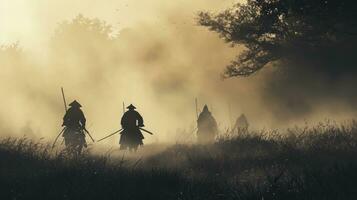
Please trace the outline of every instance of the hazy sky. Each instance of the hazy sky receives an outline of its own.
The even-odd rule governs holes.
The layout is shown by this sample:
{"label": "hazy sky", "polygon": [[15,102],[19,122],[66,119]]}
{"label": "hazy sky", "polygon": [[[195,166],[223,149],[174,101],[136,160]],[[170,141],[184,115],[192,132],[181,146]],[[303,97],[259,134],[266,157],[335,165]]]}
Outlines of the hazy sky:
{"label": "hazy sky", "polygon": [[[123,1],[103,0],[64,0],[58,1],[38,0],[34,1],[22,0],[0,0],[0,42],[4,44],[18,41],[20,45],[30,57],[27,64],[21,67],[10,64],[4,68],[5,76],[2,80],[3,90],[9,92],[1,94],[4,100],[1,116],[2,127],[7,127],[13,134],[22,135],[21,131],[25,127],[38,136],[48,136],[49,132],[53,135],[59,128],[63,112],[63,108],[58,87],[64,86],[68,100],[78,99],[83,105],[90,128],[101,136],[119,127],[122,101],[135,103],[147,122],[148,128],[159,133],[154,140],[175,138],[167,132],[174,133],[177,128],[186,128],[195,124],[194,98],[198,97],[200,108],[206,102],[213,110],[221,127],[229,126],[228,106],[235,95],[236,86],[229,87],[232,81],[221,81],[220,76],[225,64],[235,57],[238,50],[230,48],[214,34],[196,25],[195,19],[197,12],[204,10],[218,11],[232,5],[234,1],[230,0],[183,0],[177,1],[155,0],[127,0]],[[61,63],[64,59],[67,63],[57,64],[48,61],[47,48],[49,42],[60,22],[74,19],[79,14],[91,18],[98,18],[113,26],[116,33],[128,29],[126,36],[119,36],[123,52],[105,52],[106,48],[97,44],[98,55],[84,62],[86,66],[97,62],[107,66],[84,67],[80,57],[68,58],[60,58]],[[103,61],[106,54],[122,54],[120,63]],[[232,109],[239,111],[232,114],[232,120],[240,113],[240,108],[232,105]],[[160,56],[153,62],[146,62],[147,56]],[[249,88],[242,85],[238,86],[242,90]],[[66,46],[70,51],[71,45],[70,41]],[[89,84],[86,80],[93,80]]]}
{"label": "hazy sky", "polygon": [[[236,1],[230,0],[129,0],[0,0],[0,43],[6,44],[18,41],[27,57],[19,63],[11,57],[1,63],[0,86],[1,91],[0,122],[1,135],[28,135],[53,139],[60,127],[64,112],[60,88],[64,85],[68,102],[76,99],[81,102],[88,120],[88,125],[95,138],[99,138],[118,128],[122,111],[122,102],[135,104],[144,117],[147,128],[158,134],[153,137],[148,137],[147,141],[175,141],[179,139],[175,133],[177,128],[187,128],[194,125],[196,119],[194,99],[198,97],[200,109],[206,102],[215,116],[222,132],[232,124],[241,113],[245,113],[254,128],[273,127],[279,124],[287,125],[287,123],[276,122],[271,107],[261,93],[264,89],[264,72],[249,78],[235,78],[222,81],[220,76],[225,66],[241,52],[241,47],[232,48],[221,40],[218,35],[196,24],[195,19],[197,12],[204,10],[216,12],[229,7]],[[82,36],[75,33],[69,38],[63,40],[62,49],[66,56],[51,57],[49,44],[59,24],[65,20],[70,21],[80,14],[91,19],[98,18],[113,26],[114,34],[119,33],[114,45],[98,42],[102,40],[85,41],[74,47],[77,42],[70,39],[80,40]],[[323,112],[318,112],[324,116],[330,113],[344,116],[345,112],[338,113],[334,110],[344,110],[343,106],[336,103],[333,110],[322,108]]]}
{"label": "hazy sky", "polygon": [[187,23],[192,23],[196,12],[203,10],[219,10],[227,7],[238,1],[228,0],[196,0],[192,1],[188,0],[169,1],[165,0],[30,0],[0,0],[0,43],[20,41],[22,45],[26,47],[33,46],[46,41],[51,35],[55,28],[57,23],[67,19],[68,20],[73,18],[80,13],[85,16],[93,18],[95,17],[104,20],[112,25],[116,28],[123,28],[133,26],[139,23],[146,22],[157,23],[171,12],[181,11],[187,19]]}

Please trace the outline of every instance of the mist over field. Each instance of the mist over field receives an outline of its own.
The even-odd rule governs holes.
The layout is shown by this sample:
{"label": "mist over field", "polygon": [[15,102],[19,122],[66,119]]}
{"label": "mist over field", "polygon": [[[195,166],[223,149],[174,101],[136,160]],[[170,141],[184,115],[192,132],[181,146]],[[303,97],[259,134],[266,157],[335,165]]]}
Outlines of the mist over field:
{"label": "mist over field", "polygon": [[[355,66],[357,54],[357,3],[352,0],[182,0],[177,1],[157,0],[57,0],[0,0],[0,199],[156,199],[254,200],[356,199],[357,161],[357,123],[356,119],[357,99],[357,70]],[[63,87],[68,111],[64,104],[61,89]]]}
{"label": "mist over field", "polygon": [[[244,49],[240,46],[232,48],[218,37],[218,35],[197,24],[196,15],[199,11],[206,10],[215,12],[230,7],[235,1],[230,0],[168,1],[161,0],[149,1],[138,0],[134,1],[90,1],[48,1],[42,0],[35,3],[23,0],[6,1],[0,0],[0,40],[4,45],[0,53],[1,72],[0,77],[0,120],[1,136],[26,136],[52,140],[60,129],[64,112],[64,108],[59,87],[64,87],[68,103],[75,99],[82,103],[88,122],[88,128],[97,139],[119,128],[123,101],[126,105],[133,103],[144,118],[146,128],[156,133],[154,137],[148,136],[145,143],[168,141],[174,142],[180,139],[178,129],[189,129],[195,125],[196,115],[194,99],[198,98],[200,109],[207,103],[217,120],[221,131],[225,131],[241,113],[245,113],[254,129],[284,127],[309,120],[313,122],[329,118],[340,120],[348,119],[354,116],[354,111],[348,103],[334,99],[324,102],[304,97],[304,107],[293,108],[301,101],[299,90],[291,92],[295,102],[282,102],[277,98],[271,98],[267,93],[272,91],[264,82],[272,76],[274,66],[248,78],[233,78],[223,80],[220,75],[228,63]],[[103,142],[109,144],[116,144],[118,139]],[[301,113],[293,114],[300,109]],[[12,43],[18,43],[17,48]]]}

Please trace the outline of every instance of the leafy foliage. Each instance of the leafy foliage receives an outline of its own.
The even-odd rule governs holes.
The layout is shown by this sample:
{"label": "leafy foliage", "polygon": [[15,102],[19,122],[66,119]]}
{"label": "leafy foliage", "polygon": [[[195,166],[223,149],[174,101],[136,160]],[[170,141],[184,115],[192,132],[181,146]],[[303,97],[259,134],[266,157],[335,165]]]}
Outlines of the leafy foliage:
{"label": "leafy foliage", "polygon": [[82,16],[84,15],[79,15],[70,21],[64,21],[59,24],[58,24],[57,28],[53,37],[53,41],[58,40],[63,40],[70,39],[70,37],[77,36],[78,36],[79,33],[82,37],[86,38],[90,37],[98,39],[103,38],[109,40],[113,33],[111,25],[109,25],[104,21],[102,21],[98,19],[92,19]]}
{"label": "leafy foliage", "polygon": [[[232,8],[224,11],[218,14],[214,14],[206,12],[200,12],[198,20],[199,24],[207,27],[211,30],[217,32],[225,41],[234,45],[241,44],[246,47],[245,52],[237,57],[226,69],[225,74],[227,77],[236,76],[248,76],[253,74],[269,64],[276,62],[285,64],[298,63],[303,60],[317,68],[322,66],[325,71],[336,73],[351,69],[351,61],[356,50],[357,32],[356,16],[357,10],[355,1],[349,0],[248,0],[246,4],[237,4]],[[337,66],[338,63],[343,66]]]}

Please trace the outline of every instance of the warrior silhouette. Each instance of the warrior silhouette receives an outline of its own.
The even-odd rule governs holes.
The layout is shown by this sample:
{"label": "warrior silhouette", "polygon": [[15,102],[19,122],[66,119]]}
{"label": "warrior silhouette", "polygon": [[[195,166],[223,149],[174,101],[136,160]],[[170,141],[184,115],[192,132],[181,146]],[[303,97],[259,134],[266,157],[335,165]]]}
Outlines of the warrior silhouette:
{"label": "warrior silhouette", "polygon": [[136,151],[139,145],[143,145],[143,141],[144,137],[140,130],[140,127],[144,127],[144,124],[142,116],[136,111],[135,112],[136,107],[131,104],[127,107],[128,111],[126,111],[122,117],[121,121],[121,125],[123,129],[121,133],[120,142],[119,142],[121,151],[122,150],[129,149],[131,152],[132,150]]}
{"label": "warrior silhouette", "polygon": [[67,150],[71,153],[74,153],[78,155],[81,153],[83,147],[87,147],[87,144],[86,144],[84,131],[86,123],[86,119],[84,115],[84,114],[80,108],[80,107],[82,107],[76,100],[69,104],[70,108],[67,110],[65,115],[63,119],[63,122],[62,126],[65,126],[65,130],[63,134],[64,139]]}
{"label": "warrior silhouette", "polygon": [[241,114],[237,119],[235,124],[234,127],[233,131],[237,131],[238,134],[246,134],[248,132],[249,124],[247,119],[245,115],[243,114]]}
{"label": "warrior silhouette", "polygon": [[197,137],[198,143],[206,143],[214,141],[215,138],[218,133],[218,130],[216,121],[212,115],[212,114],[208,109],[207,105],[205,105],[202,112],[200,114],[197,121],[197,126],[198,130],[197,133]]}

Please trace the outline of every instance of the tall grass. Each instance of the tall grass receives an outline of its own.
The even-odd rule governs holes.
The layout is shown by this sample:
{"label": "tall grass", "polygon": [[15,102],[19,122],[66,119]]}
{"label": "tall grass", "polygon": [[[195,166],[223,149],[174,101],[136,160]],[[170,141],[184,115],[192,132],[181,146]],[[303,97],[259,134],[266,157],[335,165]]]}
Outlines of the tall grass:
{"label": "tall grass", "polygon": [[124,159],[113,159],[110,155],[94,156],[87,152],[78,157],[71,157],[60,151],[53,151],[48,145],[34,142],[25,138],[17,139],[4,139],[0,141],[0,199],[261,199],[357,199],[357,159],[357,123],[340,124],[328,122],[309,127],[295,127],[282,132],[278,131],[261,131],[222,136],[214,144],[200,145],[194,145],[176,144],[157,154],[143,159],[140,163]]}

